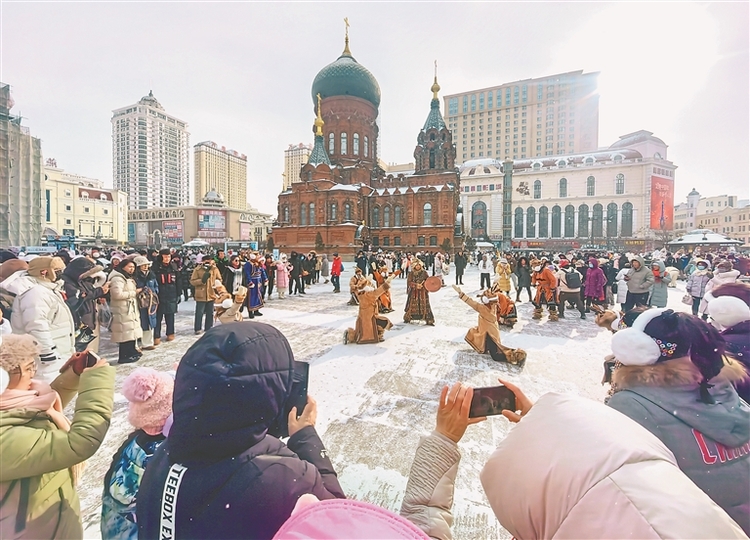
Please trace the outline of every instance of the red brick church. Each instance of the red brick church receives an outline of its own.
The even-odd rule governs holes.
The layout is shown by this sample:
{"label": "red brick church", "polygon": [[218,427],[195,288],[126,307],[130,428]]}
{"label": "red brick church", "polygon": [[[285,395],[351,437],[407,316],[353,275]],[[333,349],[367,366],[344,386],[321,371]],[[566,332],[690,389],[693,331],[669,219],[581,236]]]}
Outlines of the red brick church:
{"label": "red brick church", "polygon": [[352,255],[367,244],[386,250],[437,250],[440,246],[461,247],[463,235],[463,219],[459,201],[459,175],[455,163],[455,148],[440,111],[437,76],[432,87],[433,97],[427,119],[417,137],[417,145],[414,151],[415,171],[410,174],[386,175],[378,165],[378,126],[376,122],[381,95],[379,86],[373,75],[352,57],[347,36],[344,51],[338,59],[321,70],[313,80],[312,93],[316,114],[314,123],[315,143],[308,161],[300,170],[300,180],[278,196],[278,222],[274,225],[272,237],[275,247],[286,253],[292,251],[305,252],[314,249],[318,232],[328,252],[337,251],[342,255]]}

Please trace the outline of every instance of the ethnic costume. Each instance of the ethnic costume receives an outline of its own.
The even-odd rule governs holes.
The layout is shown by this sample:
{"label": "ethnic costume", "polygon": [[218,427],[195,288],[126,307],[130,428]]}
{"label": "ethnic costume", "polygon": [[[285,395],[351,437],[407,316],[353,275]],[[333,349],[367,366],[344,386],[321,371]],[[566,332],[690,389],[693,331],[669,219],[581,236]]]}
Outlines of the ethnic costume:
{"label": "ethnic costume", "polygon": [[258,264],[254,256],[251,256],[250,260],[246,263],[244,268],[248,291],[247,302],[247,306],[252,318],[254,312],[258,312],[258,310],[264,306],[263,291],[264,286],[267,285],[268,279],[264,268]]}
{"label": "ethnic costume", "polygon": [[534,266],[534,272],[532,276],[532,285],[537,286],[536,295],[533,303],[535,307],[532,318],[537,320],[542,318],[542,306],[546,304],[549,312],[549,320],[554,322],[558,320],[556,287],[557,289],[557,277],[553,271],[547,266],[547,261],[541,261],[538,266]]}
{"label": "ethnic costume", "polygon": [[428,291],[424,288],[424,284],[428,277],[427,273],[424,269],[421,261],[415,259],[412,264],[412,270],[409,274],[407,280],[407,300],[403,320],[408,323],[414,320],[425,320],[428,325],[434,326],[434,316],[431,309]]}
{"label": "ethnic costume", "polygon": [[350,280],[349,288],[350,292],[350,299],[347,305],[359,305],[359,298],[357,293],[359,289],[363,288],[367,282],[367,278],[363,277],[362,271],[358,266],[355,271],[355,274]]}
{"label": "ethnic costume", "polygon": [[350,328],[345,331],[344,336],[344,344],[351,343],[363,344],[376,343],[384,341],[384,332],[392,327],[391,321],[378,313],[378,298],[391,287],[389,280],[375,290],[371,285],[369,281],[365,281],[365,286],[358,290],[359,308],[358,316],[356,321],[355,328]]}
{"label": "ethnic costume", "polygon": [[481,354],[489,353],[494,361],[508,362],[515,365],[522,365],[526,358],[526,352],[521,349],[514,349],[503,346],[500,337],[500,332],[497,321],[498,317],[498,303],[493,293],[486,290],[482,297],[483,302],[478,302],[472,299],[462,292],[460,288],[454,285],[454,290],[459,293],[459,298],[473,308],[478,314],[478,326],[469,329],[464,340],[477,352]]}
{"label": "ethnic costume", "polygon": [[490,294],[486,296],[494,297],[498,303],[497,316],[497,323],[512,328],[517,321],[517,310],[515,304],[504,292],[498,285],[497,280],[490,290]]}
{"label": "ethnic costume", "polygon": [[[379,313],[388,313],[393,312],[390,290],[386,290],[378,299],[379,309]],[[374,275],[375,280],[377,285],[380,286],[384,283],[388,276],[388,272],[387,267],[382,263],[378,268]]]}

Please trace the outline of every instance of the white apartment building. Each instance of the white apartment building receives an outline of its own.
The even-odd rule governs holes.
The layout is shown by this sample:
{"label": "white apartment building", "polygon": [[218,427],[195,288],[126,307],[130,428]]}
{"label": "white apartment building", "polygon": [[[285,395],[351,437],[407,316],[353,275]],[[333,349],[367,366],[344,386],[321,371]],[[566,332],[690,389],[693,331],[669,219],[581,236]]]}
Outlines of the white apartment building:
{"label": "white apartment building", "polygon": [[189,136],[187,123],[167,114],[150,91],[149,94],[133,105],[114,110],[112,119],[113,167],[114,188],[127,192],[129,209],[184,206],[189,204]]}
{"label": "white apartment building", "polygon": [[445,120],[452,132],[457,162],[483,158],[520,160],[538,156],[569,155],[597,150],[598,144],[599,97],[597,91],[597,73],[584,73],[581,70],[508,83],[493,87],[444,96]]}
{"label": "white apartment building", "polygon": [[[591,245],[616,247],[643,246],[646,238],[654,239],[658,231],[653,226],[652,210],[657,213],[662,209],[651,208],[652,187],[661,184],[673,185],[676,166],[666,159],[667,145],[646,130],[625,135],[608,148],[586,153],[514,161],[512,185],[512,246],[520,248],[564,249]],[[503,162],[486,158],[465,162],[460,169],[461,202],[463,206],[467,231],[473,238],[499,242],[503,239]],[[670,199],[668,207],[674,206]]]}
{"label": "white apartment building", "polygon": [[105,188],[100,180],[93,179],[67,172],[57,167],[54,160],[48,160],[44,170],[43,200],[44,232],[45,239],[49,242],[53,242],[60,237],[66,237],[69,241],[78,244],[121,245],[127,242],[128,234],[127,194],[122,191]]}
{"label": "white apartment building", "polygon": [[247,205],[247,156],[210,141],[206,141],[194,145],[195,201],[201,201],[209,191],[213,190],[225,197],[226,205],[230,208],[243,210]]}
{"label": "white apartment building", "polygon": [[307,163],[312,151],[313,146],[309,144],[300,143],[295,145],[291,144],[284,152],[284,162],[283,185],[282,191],[286,191],[292,184],[300,181],[300,173],[301,167]]}

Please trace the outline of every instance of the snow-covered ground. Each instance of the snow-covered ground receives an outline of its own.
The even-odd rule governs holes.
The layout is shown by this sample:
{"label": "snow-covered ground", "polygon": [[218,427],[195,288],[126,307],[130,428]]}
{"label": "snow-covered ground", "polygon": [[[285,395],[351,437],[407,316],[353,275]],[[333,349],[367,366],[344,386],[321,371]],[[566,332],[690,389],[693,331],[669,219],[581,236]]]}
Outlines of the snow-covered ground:
{"label": "snow-covered ground", "polygon": [[[442,386],[459,380],[475,387],[496,385],[499,376],[518,384],[532,400],[549,391],[568,392],[602,401],[608,388],[601,386],[603,356],[609,353],[610,333],[594,325],[592,314],[584,321],[574,309],[558,322],[531,320],[532,307],[523,293],[524,302],[518,305],[519,321],[512,331],[502,331],[504,345],[526,349],[529,357],[523,369],[493,362],[489,355],[478,355],[463,341],[467,329],[476,324],[476,314],[447,286],[430,297],[437,324],[433,328],[420,323],[402,323],[406,279],[394,279],[392,293],[395,311],[389,315],[394,324],[383,343],[369,345],[343,344],[343,331],[354,324],[358,308],[346,305],[353,265],[349,264],[342,280],[342,294],[332,294],[332,286],[321,283],[308,288],[307,294],[269,302],[260,321],[278,327],[287,337],[298,360],[311,362],[310,394],[317,400],[319,410],[317,428],[329,451],[346,495],[398,511],[419,437],[434,428],[436,404]],[[470,427],[459,445],[462,453],[453,507],[455,539],[511,538],[494,517],[482,490],[478,475],[488,456],[508,432],[509,422],[503,417],[490,417],[486,422]],[[112,424],[102,447],[88,462],[80,492],[85,538],[99,538],[102,480],[113,455],[132,428],[127,424],[127,401],[116,392]],[[123,379],[139,364],[168,371],[196,339],[192,331],[194,302],[181,303],[177,321],[177,338],[146,353],[137,365],[117,365],[117,392]],[[680,302],[685,287],[682,281],[669,292],[669,307],[682,311],[690,309]],[[479,276],[475,267],[468,268],[464,280],[464,293],[478,292]],[[110,343],[105,330],[100,352],[109,361],[116,361],[116,345]],[[445,277],[448,285],[456,279],[452,275]]]}

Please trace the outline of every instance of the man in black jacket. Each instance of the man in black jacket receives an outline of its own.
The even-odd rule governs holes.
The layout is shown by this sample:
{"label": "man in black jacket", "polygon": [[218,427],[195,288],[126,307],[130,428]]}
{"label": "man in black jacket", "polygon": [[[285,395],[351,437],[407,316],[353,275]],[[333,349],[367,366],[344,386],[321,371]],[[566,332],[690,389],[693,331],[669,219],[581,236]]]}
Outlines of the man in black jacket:
{"label": "man in black jacket", "polygon": [[289,517],[299,497],[309,492],[319,499],[345,498],[331,462],[315,429],[316,405],[310,397],[300,418],[293,408],[287,418],[290,437],[287,444],[269,434],[269,428],[285,415],[292,390],[295,362],[287,339],[275,327],[255,322],[237,322],[212,328],[187,351],[177,369],[173,402],[173,423],[168,437],[148,463],[137,498],[137,520],[140,538],[270,539]]}
{"label": "man in black jacket", "polygon": [[302,262],[305,256],[292,251],[290,255],[290,263],[292,267],[290,274],[289,285],[289,295],[300,293],[301,294],[306,294],[304,288],[304,281],[302,278]]}
{"label": "man in black jacket", "polygon": [[182,290],[182,273],[178,266],[173,260],[169,248],[164,248],[159,253],[159,257],[152,267],[152,271],[155,275],[159,286],[159,304],[157,308],[156,323],[154,330],[154,345],[159,345],[161,341],[161,334],[162,320],[166,322],[167,341],[175,340],[175,319]]}

